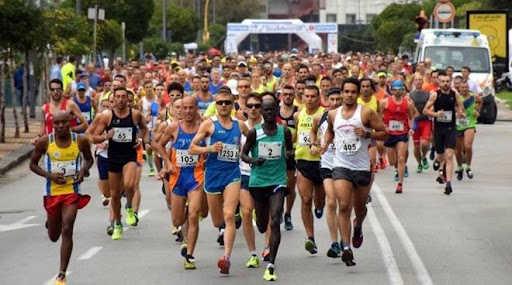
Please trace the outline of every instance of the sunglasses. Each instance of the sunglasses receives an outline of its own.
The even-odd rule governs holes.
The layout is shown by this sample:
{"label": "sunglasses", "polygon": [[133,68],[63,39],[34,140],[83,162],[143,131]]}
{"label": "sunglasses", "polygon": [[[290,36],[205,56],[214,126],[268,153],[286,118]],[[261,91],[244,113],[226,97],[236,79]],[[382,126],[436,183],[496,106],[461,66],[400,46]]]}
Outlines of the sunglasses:
{"label": "sunglasses", "polygon": [[183,95],[182,93],[170,93],[169,96],[174,97],[179,97]]}
{"label": "sunglasses", "polygon": [[233,104],[234,103],[230,100],[218,100],[220,101],[216,101],[216,105],[222,106],[223,105],[228,106]]}
{"label": "sunglasses", "polygon": [[290,97],[295,95],[293,94],[295,93],[282,93],[283,96],[290,96]]}
{"label": "sunglasses", "polygon": [[259,109],[260,109],[262,105],[258,103],[254,104],[246,104],[246,107],[249,109],[254,109],[252,108]]}
{"label": "sunglasses", "polygon": [[251,87],[248,85],[239,85],[238,88],[243,88],[247,89]]}
{"label": "sunglasses", "polygon": [[62,90],[62,88],[50,88],[50,91],[57,92],[63,91]]}

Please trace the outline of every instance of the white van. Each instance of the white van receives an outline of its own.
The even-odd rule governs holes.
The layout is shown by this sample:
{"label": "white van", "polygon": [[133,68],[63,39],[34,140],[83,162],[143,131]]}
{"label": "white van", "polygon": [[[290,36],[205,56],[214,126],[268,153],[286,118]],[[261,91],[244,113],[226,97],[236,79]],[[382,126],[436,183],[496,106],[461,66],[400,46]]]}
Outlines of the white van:
{"label": "white van", "polygon": [[462,67],[467,66],[471,69],[471,73],[470,77],[474,80],[478,81],[482,89],[484,96],[495,94],[492,61],[487,37],[476,30],[456,29],[423,29],[417,42],[417,46],[415,54],[415,62],[421,62],[426,58],[430,58],[432,62],[432,66],[439,70],[445,70],[448,66],[452,66],[455,71],[455,75],[459,75]]}

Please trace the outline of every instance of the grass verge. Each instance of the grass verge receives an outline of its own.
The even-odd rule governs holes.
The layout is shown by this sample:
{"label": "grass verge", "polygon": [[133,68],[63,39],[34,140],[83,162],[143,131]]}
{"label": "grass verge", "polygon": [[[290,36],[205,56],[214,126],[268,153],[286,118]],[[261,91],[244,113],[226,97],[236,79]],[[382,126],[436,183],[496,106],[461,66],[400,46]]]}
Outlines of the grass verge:
{"label": "grass verge", "polygon": [[512,108],[512,92],[501,92],[496,94],[496,96],[502,100],[504,100],[507,105],[508,105],[511,110]]}

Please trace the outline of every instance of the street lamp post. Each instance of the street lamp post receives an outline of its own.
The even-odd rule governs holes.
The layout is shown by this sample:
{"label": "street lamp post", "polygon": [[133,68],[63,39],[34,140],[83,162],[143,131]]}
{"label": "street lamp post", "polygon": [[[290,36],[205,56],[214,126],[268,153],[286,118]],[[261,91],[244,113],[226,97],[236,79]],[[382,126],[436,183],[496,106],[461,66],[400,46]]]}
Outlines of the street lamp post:
{"label": "street lamp post", "polygon": [[96,64],[96,57],[97,37],[97,24],[98,20],[103,21],[105,18],[105,10],[100,8],[99,8],[97,4],[95,4],[93,8],[89,8],[88,11],[88,19],[92,20],[94,21],[93,28],[93,63]]}

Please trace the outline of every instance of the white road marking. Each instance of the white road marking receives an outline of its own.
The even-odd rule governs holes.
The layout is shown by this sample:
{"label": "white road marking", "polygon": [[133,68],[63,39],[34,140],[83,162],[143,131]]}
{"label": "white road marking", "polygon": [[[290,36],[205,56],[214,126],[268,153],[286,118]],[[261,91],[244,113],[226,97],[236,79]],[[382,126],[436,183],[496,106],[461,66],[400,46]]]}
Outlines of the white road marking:
{"label": "white road marking", "polygon": [[36,216],[29,216],[17,222],[14,223],[16,224],[23,224],[31,220],[36,218]]}
{"label": "white road marking", "polygon": [[8,231],[21,229],[40,225],[41,224],[24,224],[27,222],[31,220],[36,218],[36,216],[29,216],[11,224],[5,225],[0,225],[0,232],[4,232]]}
{"label": "white road marking", "polygon": [[390,222],[395,231],[407,254],[412,264],[418,280],[422,285],[433,285],[433,282],[428,271],[425,266],[418,253],[415,247],[407,233],[391,207],[387,199],[384,195],[380,187],[374,182],[372,193],[374,193],[379,201],[379,203]]}
{"label": "white road marking", "polygon": [[91,258],[100,251],[101,251],[103,247],[93,247],[79,257],[78,260],[87,260]]}
{"label": "white road marking", "polygon": [[[50,279],[47,281],[42,284],[44,285],[54,285],[55,283],[55,279],[57,278],[57,274],[55,275]],[[66,277],[70,275],[73,272],[71,271],[67,271],[66,273]]]}
{"label": "white road marking", "polygon": [[377,239],[380,249],[383,260],[387,271],[390,284],[395,285],[403,285],[404,283],[402,276],[400,272],[393,253],[388,239],[379,221],[374,212],[373,207],[367,207],[368,211],[368,216],[370,224]]}

